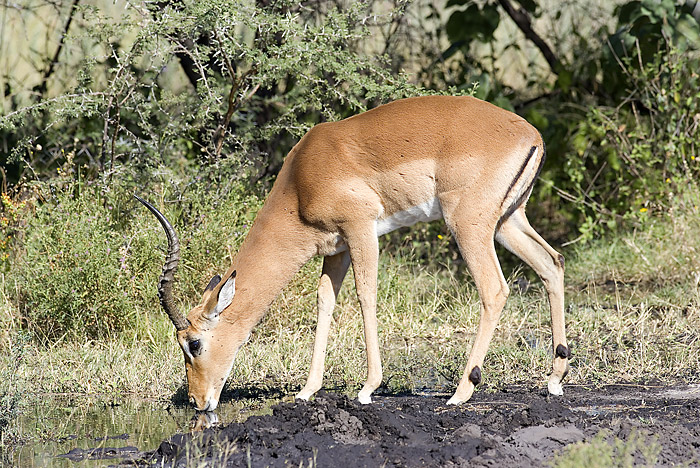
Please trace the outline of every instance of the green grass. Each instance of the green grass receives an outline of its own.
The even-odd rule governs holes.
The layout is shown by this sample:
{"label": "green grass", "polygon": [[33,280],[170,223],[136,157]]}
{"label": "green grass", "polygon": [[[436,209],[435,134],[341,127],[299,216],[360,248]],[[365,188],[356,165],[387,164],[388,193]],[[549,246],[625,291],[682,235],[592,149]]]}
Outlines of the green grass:
{"label": "green grass", "polygon": [[568,271],[568,327],[570,339],[574,340],[575,371],[571,378],[576,381],[608,382],[618,380],[641,380],[655,378],[670,381],[696,373],[699,363],[698,350],[700,342],[697,326],[700,315],[700,293],[698,289],[700,262],[697,251],[700,247],[700,219],[696,207],[686,212],[675,213],[665,220],[653,219],[639,230],[624,235],[597,241],[576,249]]}
{"label": "green grass", "polygon": [[[691,254],[681,257],[679,244],[689,245],[693,243],[692,220],[685,226],[676,221],[610,240],[601,240],[568,252],[567,297],[567,330],[574,354],[568,383],[602,383],[653,378],[672,380],[698,369],[698,336],[694,325],[699,320],[698,293],[692,273],[700,264]],[[461,373],[478,321],[478,296],[464,269],[421,264],[410,258],[384,253],[380,270],[379,315],[386,383],[391,391],[429,389],[449,392]],[[105,342],[88,341],[78,345],[70,339],[32,348],[21,368],[18,379],[31,383],[32,393],[128,393],[160,398],[170,395],[183,383],[182,360],[169,323],[160,313],[139,310],[136,331]],[[315,321],[315,292],[320,260],[310,262],[282,294],[239,355],[230,380],[230,386],[271,386],[296,387],[303,385],[310,359]],[[543,286],[535,282],[525,294],[513,288],[490,349],[484,371],[485,383],[495,386],[518,380],[545,382],[551,361],[548,303]],[[365,372],[361,316],[349,272],[340,295],[329,346],[326,377],[328,386],[360,386]],[[640,262],[636,249],[641,249],[649,263]],[[510,280],[524,273],[517,269]]]}

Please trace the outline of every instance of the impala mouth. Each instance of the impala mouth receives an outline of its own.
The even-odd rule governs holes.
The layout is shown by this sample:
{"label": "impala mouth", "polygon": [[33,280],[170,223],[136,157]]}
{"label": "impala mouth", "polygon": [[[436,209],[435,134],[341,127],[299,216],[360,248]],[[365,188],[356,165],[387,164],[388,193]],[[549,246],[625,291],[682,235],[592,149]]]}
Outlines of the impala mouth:
{"label": "impala mouth", "polygon": [[205,412],[212,412],[216,409],[218,405],[218,401],[212,401],[210,400],[202,411]]}
{"label": "impala mouth", "polygon": [[205,406],[201,407],[197,404],[194,397],[190,397],[190,402],[194,407],[196,412],[212,412],[215,410],[218,405],[218,401],[212,400],[211,399],[207,400]]}

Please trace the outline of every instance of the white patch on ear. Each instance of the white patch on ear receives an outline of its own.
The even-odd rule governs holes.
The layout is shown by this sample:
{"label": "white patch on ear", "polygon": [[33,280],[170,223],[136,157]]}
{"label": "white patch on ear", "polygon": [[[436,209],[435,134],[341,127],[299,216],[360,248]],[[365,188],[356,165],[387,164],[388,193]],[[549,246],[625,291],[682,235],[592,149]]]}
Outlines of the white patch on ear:
{"label": "white patch on ear", "polygon": [[232,274],[220,290],[217,304],[214,310],[213,316],[218,317],[223,310],[230,305],[233,299],[235,292],[235,274]]}

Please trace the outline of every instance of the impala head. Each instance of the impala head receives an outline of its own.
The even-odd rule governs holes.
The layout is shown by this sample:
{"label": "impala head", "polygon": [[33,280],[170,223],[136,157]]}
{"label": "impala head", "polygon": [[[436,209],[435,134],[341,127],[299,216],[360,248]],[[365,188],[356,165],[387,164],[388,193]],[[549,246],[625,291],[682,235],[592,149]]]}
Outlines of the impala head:
{"label": "impala head", "polygon": [[161,306],[176,328],[177,338],[184,355],[189,399],[198,411],[212,411],[217,407],[221,391],[232,366],[236,352],[249,336],[247,331],[237,330],[221,317],[221,313],[231,304],[235,293],[235,284],[236,270],[229,274],[224,280],[218,275],[214,276],[206,287],[200,303],[192,309],[186,317],[177,310],[172,290],[174,276],[180,257],[179,241],[173,228],[166,218],[152,205],[139,197],[134,196],[154,214],[164,229],[168,239],[168,252],[158,286],[158,292]]}

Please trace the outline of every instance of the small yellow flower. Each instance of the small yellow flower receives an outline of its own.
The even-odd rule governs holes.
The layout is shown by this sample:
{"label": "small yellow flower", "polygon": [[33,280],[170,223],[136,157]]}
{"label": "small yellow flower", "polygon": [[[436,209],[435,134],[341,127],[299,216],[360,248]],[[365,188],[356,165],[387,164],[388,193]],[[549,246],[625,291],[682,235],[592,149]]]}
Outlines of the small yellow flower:
{"label": "small yellow flower", "polygon": [[439,234],[438,233],[437,238],[440,240],[444,239],[443,238],[443,236]]}
{"label": "small yellow flower", "polygon": [[671,179],[670,178],[666,178],[666,182],[669,183],[671,182]]}
{"label": "small yellow flower", "polygon": [[645,213],[649,210],[648,209],[644,207],[640,209],[640,213]]}

